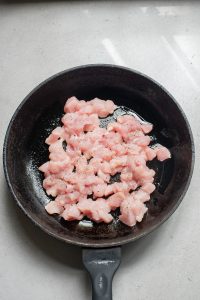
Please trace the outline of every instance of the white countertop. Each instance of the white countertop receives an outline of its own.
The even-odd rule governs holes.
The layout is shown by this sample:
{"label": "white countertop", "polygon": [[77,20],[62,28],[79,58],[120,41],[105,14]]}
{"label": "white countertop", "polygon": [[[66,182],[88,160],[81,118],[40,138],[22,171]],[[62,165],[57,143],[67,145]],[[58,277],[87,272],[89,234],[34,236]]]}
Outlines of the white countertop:
{"label": "white countertop", "polygon": [[[156,231],[140,241],[123,247],[123,260],[113,282],[113,292],[114,300],[193,300],[200,299],[200,260],[199,256],[200,240],[200,132],[200,2],[184,1],[86,1],[40,2],[32,3],[25,0],[25,3],[14,1],[4,1],[0,3],[0,136],[2,144],[8,123],[15,109],[22,100],[38,83],[57,72],[78,65],[92,63],[111,63],[127,66],[145,73],[161,83],[172,93],[186,113],[194,135],[196,150],[196,161],[194,175],[189,189],[181,205],[171,218]],[[66,245],[48,236],[30,222],[16,206],[7,189],[1,166],[0,181],[1,196],[0,207],[0,300],[18,300],[64,300],[89,299],[91,295],[90,282],[81,262],[81,249]]]}

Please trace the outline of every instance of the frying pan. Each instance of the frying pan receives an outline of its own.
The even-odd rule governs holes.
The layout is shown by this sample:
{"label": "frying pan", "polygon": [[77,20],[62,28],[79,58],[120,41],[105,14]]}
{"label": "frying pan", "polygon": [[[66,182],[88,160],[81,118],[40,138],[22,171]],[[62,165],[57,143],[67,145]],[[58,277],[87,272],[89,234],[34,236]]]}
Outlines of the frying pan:
{"label": "frying pan", "polygon": [[[186,192],[192,175],[194,160],[194,145],[191,130],[184,113],[171,95],[159,84],[145,75],[127,68],[111,65],[86,65],[67,70],[53,76],[42,83],[31,92],[18,107],[11,120],[6,134],[3,153],[4,169],[7,182],[13,196],[17,203],[24,212],[33,222],[50,235],[65,242],[83,247],[83,262],[92,279],[93,299],[97,300],[104,299],[112,299],[112,290],[111,286],[113,276],[120,263],[121,255],[121,245],[133,241],[146,235],[163,223],[177,208]],[[44,141],[51,131],[59,124],[63,111],[63,107],[67,98],[74,95],[80,99],[88,100],[95,97],[114,100],[118,106],[124,106],[134,111],[146,120],[154,124],[154,128],[151,139],[165,146],[171,151],[172,158],[163,163],[153,160],[150,165],[156,172],[155,182],[156,189],[147,205],[149,209],[142,222],[131,228],[120,222],[118,218],[119,212],[114,212],[114,221],[109,224],[95,224],[88,220],[68,222],[57,216],[49,216],[43,206],[53,199],[47,195],[42,187],[43,176],[37,167],[48,160],[48,148]]]}

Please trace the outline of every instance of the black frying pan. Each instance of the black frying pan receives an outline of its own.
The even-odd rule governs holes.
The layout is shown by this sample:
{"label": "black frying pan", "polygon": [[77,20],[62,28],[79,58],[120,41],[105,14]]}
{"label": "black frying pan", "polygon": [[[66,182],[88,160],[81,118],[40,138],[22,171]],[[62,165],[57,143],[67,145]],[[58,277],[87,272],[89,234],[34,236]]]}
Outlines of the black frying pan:
{"label": "black frying pan", "polygon": [[[157,83],[145,75],[128,69],[111,65],[88,65],[65,71],[55,75],[42,83],[29,94],[16,110],[9,125],[5,139],[3,156],[5,175],[10,189],[19,206],[32,221],[47,233],[66,242],[83,247],[83,261],[92,278],[93,292],[93,299],[112,299],[111,283],[113,275],[120,263],[121,245],[135,240],[149,233],[163,223],[173,213],[180,203],[188,187],[192,175],[194,159],[194,148],[192,134],[187,120],[182,110],[170,94]],[[58,217],[52,217],[46,213],[44,206],[50,199],[42,188],[43,175],[39,172],[38,167],[48,160],[48,148],[44,141],[49,134],[59,123],[60,118],[63,113],[63,107],[67,98],[74,95],[80,99],[91,99],[95,97],[114,100],[117,105],[128,107],[150,122],[154,124],[153,136],[155,140],[169,148],[173,158],[163,163],[156,161],[151,162],[151,167],[156,170],[156,189],[148,203],[148,211],[142,222],[131,228],[121,223],[118,219],[119,212],[114,212],[115,220],[110,224],[97,224],[87,221],[78,221],[68,222]]]}

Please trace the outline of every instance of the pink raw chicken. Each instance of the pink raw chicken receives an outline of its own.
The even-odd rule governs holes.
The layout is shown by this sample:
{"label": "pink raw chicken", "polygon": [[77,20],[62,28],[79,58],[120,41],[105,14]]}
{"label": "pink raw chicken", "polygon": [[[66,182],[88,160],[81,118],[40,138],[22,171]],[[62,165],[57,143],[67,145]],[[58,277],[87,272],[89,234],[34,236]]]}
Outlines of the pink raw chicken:
{"label": "pink raw chicken", "polygon": [[[46,142],[49,146],[49,160],[39,167],[39,170],[44,173],[43,186],[47,194],[55,197],[55,201],[51,201],[44,207],[49,214],[57,214],[63,217],[67,221],[80,220],[85,216],[98,223],[103,222],[108,223],[112,222],[113,218],[110,212],[120,207],[120,214],[119,219],[128,226],[134,226],[137,222],[141,222],[147,210],[145,202],[149,201],[151,193],[155,190],[154,179],[155,171],[147,167],[146,163],[156,158],[161,161],[171,157],[169,150],[163,146],[158,144],[154,147],[150,147],[151,139],[147,134],[153,129],[152,124],[141,121],[136,117],[132,115],[125,115],[117,117],[117,121],[108,124],[107,128],[100,128],[100,118],[104,118],[113,113],[117,106],[110,100],[101,100],[97,98],[90,101],[79,100],[74,96],[68,99],[64,107],[65,114],[62,118],[63,125],[54,129],[46,140]],[[119,174],[120,182],[111,183],[112,176]]]}
{"label": "pink raw chicken", "polygon": [[171,158],[171,155],[168,149],[167,148],[162,146],[163,145],[159,145],[153,150],[155,150],[157,158],[159,161],[163,161],[167,159]]}
{"label": "pink raw chicken", "polygon": [[121,204],[126,197],[126,195],[122,192],[118,192],[114,194],[107,199],[109,200],[107,200],[111,209],[111,210],[115,210],[116,208],[120,207]]}
{"label": "pink raw chicken", "polygon": [[82,100],[82,101],[77,100],[76,97],[72,97],[68,99],[64,107],[64,110],[66,113],[71,112],[79,112],[79,114],[86,114],[91,115],[89,114],[97,113],[99,117],[107,117],[108,115],[113,113],[116,108],[116,105],[110,100],[101,100],[97,98],[93,99],[95,100],[88,101],[86,102]]}
{"label": "pink raw chicken", "polygon": [[64,137],[65,134],[64,129],[63,127],[59,127],[55,128],[46,140],[45,142],[50,145],[51,144],[57,141],[59,138]]}
{"label": "pink raw chicken", "polygon": [[46,211],[50,214],[61,214],[64,210],[63,206],[59,205],[56,201],[50,201],[45,207]]}
{"label": "pink raw chicken", "polygon": [[139,200],[135,200],[134,197],[129,196],[122,202],[120,210],[121,214],[119,218],[122,222],[129,226],[134,226],[138,220],[139,223],[140,222],[141,222],[144,215],[147,211],[147,207],[140,201]]}
{"label": "pink raw chicken", "polygon": [[88,217],[97,222],[103,222],[107,223],[111,222],[113,218],[112,215],[109,214],[110,210],[109,204],[108,204],[106,200],[100,198],[95,201],[94,201],[91,199],[86,199],[85,201],[79,202],[78,207],[81,212]]}
{"label": "pink raw chicken", "polygon": [[65,209],[62,213],[61,215],[64,219],[68,221],[76,220],[80,220],[84,217],[83,216],[78,208],[76,204],[67,204],[66,206],[65,204]]}

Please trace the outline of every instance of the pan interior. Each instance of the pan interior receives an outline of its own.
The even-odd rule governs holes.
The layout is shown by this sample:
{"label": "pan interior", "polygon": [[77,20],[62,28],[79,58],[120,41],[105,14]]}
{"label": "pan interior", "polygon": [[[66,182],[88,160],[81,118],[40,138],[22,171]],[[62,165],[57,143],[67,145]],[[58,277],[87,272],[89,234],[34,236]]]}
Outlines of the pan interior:
{"label": "pan interior", "polygon": [[[65,73],[46,83],[32,93],[24,104],[18,111],[10,129],[6,147],[6,160],[8,176],[15,196],[19,204],[34,221],[50,233],[66,241],[83,245],[104,246],[110,243],[115,244],[120,243],[130,238],[134,239],[146,233],[162,221],[178,203],[187,182],[192,162],[191,141],[186,122],[181,113],[168,94],[155,84],[145,79],[152,88],[151,97],[137,88],[137,81],[132,88],[126,86],[126,81],[108,85],[101,81],[95,85],[87,82],[83,84],[76,82],[67,84],[62,82]],[[48,215],[43,206],[53,199],[47,195],[42,187],[43,175],[37,168],[48,160],[48,147],[45,143],[45,139],[56,126],[60,125],[60,119],[63,114],[63,107],[66,99],[73,95],[80,99],[90,100],[96,97],[103,99],[111,99],[119,106],[124,106],[128,108],[128,113],[135,112],[145,120],[152,123],[154,127],[152,134],[153,142],[159,143],[167,147],[172,152],[172,159],[162,162],[155,160],[149,163],[149,167],[153,168],[156,172],[155,180],[156,190],[151,196],[151,200],[147,203],[148,211],[142,222],[131,228],[120,222],[118,218],[119,211],[114,211],[114,221],[109,224],[96,224],[89,220],[75,221],[68,222],[59,217]],[[113,116],[102,122],[104,126],[113,119]],[[177,127],[175,117],[179,122]],[[162,106],[163,98],[166,103]],[[167,101],[171,104],[166,106]],[[142,76],[137,74],[136,78]]]}

